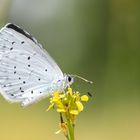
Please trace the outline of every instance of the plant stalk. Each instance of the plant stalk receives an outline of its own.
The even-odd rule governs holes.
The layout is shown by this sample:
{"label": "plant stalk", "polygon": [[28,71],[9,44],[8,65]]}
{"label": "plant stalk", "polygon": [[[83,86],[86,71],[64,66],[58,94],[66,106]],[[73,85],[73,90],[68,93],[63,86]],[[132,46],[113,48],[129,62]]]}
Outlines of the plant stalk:
{"label": "plant stalk", "polygon": [[74,135],[74,126],[72,122],[69,118],[67,118],[67,122],[68,132],[68,140],[75,140]]}

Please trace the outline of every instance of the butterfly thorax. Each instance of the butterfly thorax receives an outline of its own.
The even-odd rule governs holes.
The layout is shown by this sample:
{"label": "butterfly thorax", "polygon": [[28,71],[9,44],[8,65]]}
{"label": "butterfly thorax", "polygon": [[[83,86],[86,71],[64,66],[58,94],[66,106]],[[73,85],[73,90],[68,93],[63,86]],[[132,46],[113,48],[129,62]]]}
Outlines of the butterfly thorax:
{"label": "butterfly thorax", "polygon": [[63,78],[53,82],[52,84],[52,88],[51,93],[53,94],[55,91],[62,92],[74,82],[73,78],[69,75],[65,74],[64,74]]}

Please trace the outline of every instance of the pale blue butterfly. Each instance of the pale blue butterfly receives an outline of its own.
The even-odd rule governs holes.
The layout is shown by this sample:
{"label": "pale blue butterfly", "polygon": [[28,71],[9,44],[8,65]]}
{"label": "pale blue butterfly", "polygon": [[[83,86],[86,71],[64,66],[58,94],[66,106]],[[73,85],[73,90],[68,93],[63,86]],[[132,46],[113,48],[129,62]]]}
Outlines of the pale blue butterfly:
{"label": "pale blue butterfly", "polygon": [[[35,102],[54,93],[56,91],[62,92],[60,91],[62,91],[73,83],[75,75],[71,75],[63,74],[59,67],[47,52],[37,41],[37,40],[28,33],[18,26],[10,23],[6,25],[0,30],[0,92],[6,100],[10,101],[11,102],[21,102],[22,106],[26,106]],[[81,77],[77,76],[78,77],[88,82],[93,83]]]}

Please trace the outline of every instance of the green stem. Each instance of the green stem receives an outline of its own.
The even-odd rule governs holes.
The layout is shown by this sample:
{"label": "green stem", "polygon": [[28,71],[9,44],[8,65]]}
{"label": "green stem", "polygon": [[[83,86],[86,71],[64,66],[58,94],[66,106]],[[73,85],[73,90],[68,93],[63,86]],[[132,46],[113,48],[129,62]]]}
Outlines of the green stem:
{"label": "green stem", "polygon": [[70,119],[68,117],[67,121],[68,133],[68,140],[75,140],[74,135],[74,126]]}

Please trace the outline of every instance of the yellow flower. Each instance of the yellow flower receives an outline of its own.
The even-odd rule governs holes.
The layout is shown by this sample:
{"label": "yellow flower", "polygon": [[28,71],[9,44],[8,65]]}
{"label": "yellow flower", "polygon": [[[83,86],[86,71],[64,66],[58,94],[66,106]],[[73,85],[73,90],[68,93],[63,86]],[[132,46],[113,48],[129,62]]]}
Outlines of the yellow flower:
{"label": "yellow flower", "polygon": [[72,88],[69,87],[67,91],[64,93],[55,92],[51,98],[50,99],[50,105],[47,110],[47,111],[51,109],[53,107],[55,107],[56,111],[60,113],[64,113],[64,115],[68,116],[68,117],[72,115],[73,115],[77,116],[82,110],[83,112],[84,107],[82,103],[82,101],[86,101],[84,102],[88,101],[88,97],[89,96],[85,95],[80,96],[80,93],[78,91],[74,92],[73,92]]}
{"label": "yellow flower", "polygon": [[60,130],[56,132],[56,134],[60,133],[62,131],[66,137],[70,140],[71,136],[72,138],[74,133],[73,134],[74,129],[75,121],[80,112],[84,110],[84,106],[82,102],[87,102],[88,100],[88,96],[86,95],[82,95],[82,97],[78,91],[75,92],[71,89],[73,88],[68,88],[66,92],[58,93],[60,92],[54,92],[53,96],[50,99],[50,104],[47,110],[47,111],[53,108],[60,114],[60,121],[61,119],[60,126]]}

